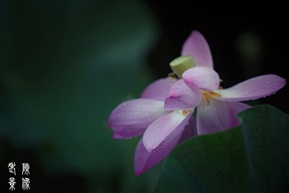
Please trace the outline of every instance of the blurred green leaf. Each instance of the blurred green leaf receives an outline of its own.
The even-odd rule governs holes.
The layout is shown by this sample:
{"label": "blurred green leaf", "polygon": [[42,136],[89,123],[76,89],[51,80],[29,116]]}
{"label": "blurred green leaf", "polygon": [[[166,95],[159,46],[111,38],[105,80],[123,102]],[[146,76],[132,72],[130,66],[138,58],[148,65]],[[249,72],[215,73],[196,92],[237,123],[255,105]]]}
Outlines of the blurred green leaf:
{"label": "blurred green leaf", "polygon": [[264,192],[288,192],[289,188],[289,116],[283,113],[274,107],[267,105],[262,105],[247,110],[239,114],[242,121],[241,126],[228,130],[229,131],[208,135],[200,136],[184,143],[171,154],[166,161],[163,169],[163,173],[154,192],[207,192],[218,192],[222,193],[243,192],[249,193]]}
{"label": "blurred green leaf", "polygon": [[112,139],[112,130],[108,128],[107,121],[110,112],[120,103],[125,100],[137,97],[145,87],[152,79],[146,64],[146,58],[157,37],[157,25],[153,16],[146,3],[131,0],[121,1],[61,1],[57,2],[45,1],[34,2],[30,1],[5,2],[5,16],[8,20],[3,24],[5,55],[4,64],[4,92],[7,99],[3,113],[3,138],[11,143],[17,149],[31,149],[37,153],[37,159],[47,173],[58,173],[72,172],[84,176],[89,182],[88,188],[93,192],[116,192],[111,183],[120,182],[116,188],[118,192],[137,192],[147,176],[135,178],[133,170],[133,155],[135,146],[131,146],[125,141]]}

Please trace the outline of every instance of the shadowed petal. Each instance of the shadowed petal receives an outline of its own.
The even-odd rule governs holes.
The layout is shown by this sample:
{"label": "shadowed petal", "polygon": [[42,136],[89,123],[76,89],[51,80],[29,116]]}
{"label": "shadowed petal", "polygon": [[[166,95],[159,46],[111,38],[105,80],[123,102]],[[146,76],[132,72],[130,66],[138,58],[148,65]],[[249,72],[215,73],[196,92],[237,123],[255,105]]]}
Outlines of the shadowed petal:
{"label": "shadowed petal", "polygon": [[213,68],[213,62],[209,46],[205,39],[201,33],[197,31],[193,31],[187,39],[183,45],[181,54],[182,56],[189,55],[193,56],[196,66],[205,66],[211,68]]}
{"label": "shadowed petal", "polygon": [[[144,172],[148,170],[157,164],[161,161],[173,150],[175,146],[185,139],[189,138],[187,137],[192,137],[192,135],[191,131],[186,131],[186,133],[181,132],[185,126],[188,122],[190,117],[192,116],[188,115],[186,119],[180,124],[178,128],[176,128],[176,131],[171,133],[159,146],[152,151],[148,151],[145,147],[143,143],[143,139],[139,142],[135,152],[134,162],[135,172],[136,175],[139,175]],[[158,128],[161,129],[165,129],[163,128]]]}
{"label": "shadowed petal", "polygon": [[196,123],[194,115],[192,114],[189,119],[188,124],[186,125],[181,137],[178,143],[179,144],[180,144],[189,139],[193,137],[197,134],[196,131]]}
{"label": "shadowed petal", "polygon": [[270,74],[271,75],[266,75],[260,76],[250,79],[249,79],[234,86],[230,88],[216,91],[222,96],[218,99],[220,100],[229,101],[241,101],[252,100],[267,96],[273,94],[283,87],[286,83],[286,80],[276,75]]}
{"label": "shadowed petal", "polygon": [[201,94],[199,90],[195,88],[190,88],[182,79],[180,80],[179,80],[174,84],[173,85],[170,92],[170,96],[165,100],[165,109],[170,110],[186,110],[195,108],[199,103],[201,99]]}
{"label": "shadowed petal", "polygon": [[161,146],[156,149],[152,152],[148,152],[144,146],[142,140],[140,140],[136,149],[134,159],[134,163],[135,173],[137,176],[153,167],[154,166],[164,159],[173,149],[177,144],[179,139],[180,138],[173,138],[169,146]]}
{"label": "shadowed petal", "polygon": [[189,69],[184,72],[182,76],[186,83],[192,88],[192,87],[196,87],[196,88],[209,91],[213,91],[217,89],[218,88],[220,83],[220,79],[218,73],[216,72],[212,69],[205,67],[200,66],[196,66],[196,67]]}
{"label": "shadowed petal", "polygon": [[163,78],[158,80],[157,80],[152,83],[147,87],[146,88],[143,92],[140,98],[145,98],[158,100],[163,101],[165,101],[166,97],[168,97],[170,92],[170,90],[174,82],[175,84],[176,80],[169,78]]}
{"label": "shadowed petal", "polygon": [[237,102],[233,102],[219,101],[215,99],[211,99],[209,105],[204,104],[200,104],[197,109],[197,130],[199,135],[213,133],[226,130],[233,127],[237,126],[240,122],[236,115],[240,112],[250,107],[250,106],[247,105],[243,103]]}
{"label": "shadowed petal", "polygon": [[109,122],[109,126],[113,129],[114,133],[114,138],[131,138],[143,134],[144,130],[153,122],[160,117],[168,112],[164,108],[164,103],[160,101],[148,99],[136,99],[124,102],[117,106],[110,115],[108,122]]}
{"label": "shadowed petal", "polygon": [[[174,111],[170,113],[161,117],[151,124],[146,130],[143,136],[143,142],[146,149],[150,152],[155,151],[156,148],[159,148],[159,146],[166,146],[171,145],[171,141],[175,138],[180,138],[182,133],[184,130],[189,121],[189,119],[192,113],[188,113],[188,112],[185,113],[177,111]],[[166,147],[161,147],[164,148]]]}

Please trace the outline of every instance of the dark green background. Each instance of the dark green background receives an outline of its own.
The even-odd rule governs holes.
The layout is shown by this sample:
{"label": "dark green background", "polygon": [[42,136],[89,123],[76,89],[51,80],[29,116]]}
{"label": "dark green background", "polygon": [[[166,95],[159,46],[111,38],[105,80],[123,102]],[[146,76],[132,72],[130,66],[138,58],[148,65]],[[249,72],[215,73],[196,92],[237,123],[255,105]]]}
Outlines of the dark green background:
{"label": "dark green background", "polygon": [[[156,1],[103,1],[1,1],[1,163],[1,192],[9,192],[8,180],[10,176],[7,166],[9,162],[17,162],[16,190],[21,190],[21,162],[30,162],[31,192],[148,192],[152,190],[158,168],[135,178],[133,167],[133,155],[137,140],[112,140],[112,133],[107,124],[108,115],[115,106],[125,100],[138,97],[144,87],[155,79],[167,76],[170,71],[168,63],[180,54],[181,46],[192,29],[199,30],[206,38],[211,48],[214,60],[215,68],[223,80],[223,87],[228,87],[248,78],[263,74],[274,73],[288,79],[288,57],[288,30],[286,30],[287,18],[285,6],[264,5],[256,7],[249,5],[230,5],[230,9],[219,5],[185,1],[174,2]],[[260,103],[270,103],[288,114],[288,85],[275,95],[258,101]]]}

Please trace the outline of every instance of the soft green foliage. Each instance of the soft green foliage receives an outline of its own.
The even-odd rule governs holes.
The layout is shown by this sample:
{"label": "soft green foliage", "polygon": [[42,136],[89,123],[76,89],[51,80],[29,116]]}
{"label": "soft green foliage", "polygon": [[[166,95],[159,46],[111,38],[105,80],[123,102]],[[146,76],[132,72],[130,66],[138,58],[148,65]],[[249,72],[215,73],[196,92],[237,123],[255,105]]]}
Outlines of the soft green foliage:
{"label": "soft green foliage", "polygon": [[268,105],[262,105],[247,110],[239,114],[242,121],[241,126],[219,133],[197,137],[184,143],[171,154],[166,161],[163,168],[163,172],[161,176],[155,192],[198,192],[218,192],[222,193],[243,192],[249,193],[266,192],[289,192],[289,142],[288,138],[289,134],[289,116],[281,112],[276,108]]}
{"label": "soft green foliage", "polygon": [[[5,53],[3,75],[4,84],[2,93],[5,97],[2,120],[3,126],[0,140],[5,140],[9,147],[17,152],[32,151],[33,155],[22,156],[5,149],[5,156],[1,166],[5,167],[8,161],[19,163],[26,161],[39,163],[39,169],[36,164],[30,163],[32,170],[44,170],[45,174],[56,176],[60,174],[73,174],[83,177],[87,191],[96,192],[134,192],[147,189],[146,175],[136,179],[133,169],[133,156],[136,143],[111,139],[113,134],[107,123],[109,113],[121,102],[128,99],[137,97],[140,93],[152,80],[145,60],[157,37],[157,27],[154,18],[146,4],[138,1],[83,1],[29,1],[5,2],[4,15],[7,19],[3,25]],[[36,190],[45,176],[44,174],[38,176],[34,173],[31,178],[35,187],[31,188]],[[14,158],[18,155],[18,160]]]}

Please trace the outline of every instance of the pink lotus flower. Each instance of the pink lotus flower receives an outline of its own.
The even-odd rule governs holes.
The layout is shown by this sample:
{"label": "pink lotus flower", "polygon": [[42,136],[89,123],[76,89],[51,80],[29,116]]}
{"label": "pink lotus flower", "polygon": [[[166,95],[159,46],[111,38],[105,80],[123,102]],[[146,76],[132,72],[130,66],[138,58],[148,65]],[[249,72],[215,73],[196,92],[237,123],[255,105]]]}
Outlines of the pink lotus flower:
{"label": "pink lotus flower", "polygon": [[[114,138],[123,139],[135,137],[143,134],[144,135],[138,144],[135,153],[135,173],[138,175],[149,169],[158,163],[170,153],[176,145],[188,138],[192,137],[194,133],[193,126],[194,125],[191,118],[192,112],[186,111],[180,111],[164,110],[164,102],[170,91],[171,86],[176,80],[165,78],[154,82],[145,89],[140,98],[124,102],[115,108],[110,115],[109,120],[109,126],[114,130]],[[149,140],[149,145],[146,149],[143,142],[145,142]]]}
{"label": "pink lotus flower", "polygon": [[181,66],[173,64],[172,68],[182,79],[178,80],[166,79],[157,80],[146,88],[139,99],[130,100],[122,103],[114,109],[109,118],[109,126],[114,130],[114,138],[123,139],[130,138],[143,135],[137,146],[135,153],[135,173],[138,175],[146,171],[158,163],[168,155],[173,149],[177,145],[185,140],[194,136],[194,128],[195,122],[192,115],[197,106],[197,128],[198,134],[206,134],[221,131],[238,125],[239,121],[236,114],[250,106],[239,102],[240,101],[256,99],[262,97],[267,96],[281,89],[286,83],[284,79],[275,75],[267,75],[261,76],[248,80],[228,89],[219,89],[220,77],[213,69],[213,63],[209,47],[203,36],[198,32],[194,31],[184,44],[182,51],[183,56],[193,60],[192,64],[181,59]]}
{"label": "pink lotus flower", "polygon": [[[251,107],[239,101],[253,100],[270,95],[276,92],[286,84],[286,80],[274,74],[260,76],[247,80],[227,89],[222,89],[219,87],[220,81],[219,75],[213,70],[213,63],[211,53],[208,44],[202,35],[197,31],[193,31],[184,44],[182,50],[182,56],[191,56],[193,59],[195,67],[190,68],[185,71],[181,75],[183,79],[173,84],[170,95],[165,102],[165,108],[168,110],[193,109],[197,106],[197,114],[196,118],[198,134],[207,134],[225,130],[236,126],[240,124],[236,114],[245,109]],[[181,88],[185,88],[189,85],[190,91]]]}

